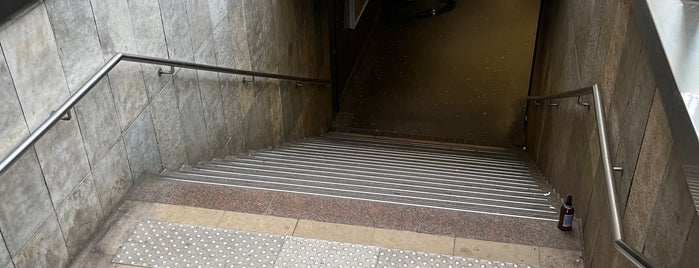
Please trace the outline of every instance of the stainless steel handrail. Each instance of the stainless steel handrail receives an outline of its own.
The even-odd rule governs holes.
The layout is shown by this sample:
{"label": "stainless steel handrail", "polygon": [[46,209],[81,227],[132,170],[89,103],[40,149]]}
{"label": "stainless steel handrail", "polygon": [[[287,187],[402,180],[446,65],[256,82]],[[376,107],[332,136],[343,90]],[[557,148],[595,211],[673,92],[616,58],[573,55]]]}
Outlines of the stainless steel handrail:
{"label": "stainless steel handrail", "polygon": [[614,181],[613,172],[616,169],[612,166],[607,131],[605,121],[605,115],[603,98],[600,91],[599,87],[596,83],[595,85],[571,91],[556,94],[540,96],[533,96],[527,97],[528,102],[531,100],[536,101],[578,97],[591,94],[593,99],[599,139],[599,143],[607,192],[607,196],[609,204],[609,211],[611,219],[612,232],[615,248],[618,250],[627,258],[638,267],[653,267],[645,257],[625,242],[623,238],[622,224],[618,206]]}
{"label": "stainless steel handrail", "polygon": [[[320,84],[328,86],[332,85],[332,80],[300,77],[270,73],[259,72],[222,67],[168,59],[137,55],[122,53],[117,53],[107,62],[88,80],[55,111],[35,130],[9,153],[0,163],[0,175],[5,173],[8,168],[27,150],[33,145],[52,127],[75,105],[112,69],[118,64],[123,61],[144,63],[165,66],[176,67],[206,71],[258,77],[295,81],[298,87],[304,83],[311,84]],[[159,69],[158,74],[172,74],[172,72],[164,72]]]}

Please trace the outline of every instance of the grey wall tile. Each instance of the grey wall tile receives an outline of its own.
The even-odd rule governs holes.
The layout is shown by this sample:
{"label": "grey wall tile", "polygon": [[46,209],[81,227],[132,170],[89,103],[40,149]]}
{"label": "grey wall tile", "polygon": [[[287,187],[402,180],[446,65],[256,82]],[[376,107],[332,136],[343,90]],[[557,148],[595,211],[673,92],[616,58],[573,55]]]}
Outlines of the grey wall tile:
{"label": "grey wall tile", "polygon": [[209,13],[211,20],[211,24],[214,28],[218,26],[223,20],[227,18],[228,13],[229,9],[229,4],[230,0],[208,0]]}
{"label": "grey wall tile", "polygon": [[3,54],[0,52],[0,100],[2,100],[2,105],[0,105],[0,120],[3,126],[0,130],[0,137],[4,137],[0,141],[0,157],[4,157],[11,150],[26,136],[29,134],[22,110],[8,69]]}
{"label": "grey wall tile", "polygon": [[109,151],[96,167],[94,167],[92,173],[99,196],[103,211],[105,215],[109,215],[112,210],[129,189],[133,183],[127,157],[126,151],[123,143],[120,139]]}
{"label": "grey wall tile", "polygon": [[[242,4],[246,30],[246,37],[249,48],[254,48],[249,50],[250,60],[252,70],[259,71],[268,71],[269,63],[268,55],[271,50],[272,39],[271,20],[270,16],[274,13],[271,10],[271,1],[267,0],[257,0],[253,1],[249,0],[244,0]],[[237,5],[233,10],[232,17],[237,17]],[[237,24],[232,24],[235,32]],[[239,64],[243,62],[235,61]],[[233,36],[237,36],[236,32]]]}
{"label": "grey wall tile", "polygon": [[[139,54],[156,57],[164,58],[168,58],[168,53],[164,30],[158,1],[147,1],[129,0],[128,3],[133,25],[134,33]],[[142,65],[146,89],[149,96],[152,97],[167,84],[170,78],[167,76],[158,76],[157,71],[161,66],[146,64]]]}
{"label": "grey wall tile", "polygon": [[82,179],[89,172],[90,168],[78,124],[75,120],[57,122],[35,145],[37,154],[53,203],[56,205],[60,204],[65,198]]}
{"label": "grey wall tile", "polygon": [[269,94],[269,104],[270,122],[272,130],[271,135],[272,133],[273,143],[275,146],[280,145],[283,141],[284,126],[283,115],[283,105],[281,97],[280,89],[278,80],[273,80],[269,85],[270,89]]}
{"label": "grey wall tile", "polygon": [[69,95],[54,37],[44,4],[38,6],[0,32],[0,42],[22,106],[29,127],[32,131],[52,113]]}
{"label": "grey wall tile", "polygon": [[58,208],[56,212],[59,224],[64,234],[66,245],[71,259],[74,259],[83,247],[89,243],[92,235],[96,232],[103,221],[104,217],[94,181],[93,177],[91,174],[82,181],[68,197],[62,205]]}
{"label": "grey wall tile", "polygon": [[699,252],[699,215],[695,215],[686,243],[683,250],[683,254],[680,263],[680,267],[690,267],[699,263],[699,254],[696,253]]}
{"label": "grey wall tile", "polygon": [[669,160],[664,177],[665,178],[659,191],[653,211],[653,215],[648,230],[643,250],[643,254],[655,263],[667,265],[667,267],[678,267],[684,245],[681,241],[686,241],[696,212],[682,169],[680,162],[677,158],[673,157]]}
{"label": "grey wall tile", "polygon": [[132,21],[135,40],[138,49],[138,53],[150,56],[167,58],[168,54],[167,46],[165,36],[164,28],[161,15],[159,2],[155,1],[145,1],[129,0],[128,3]]}
{"label": "grey wall tile", "polygon": [[36,234],[19,255],[14,258],[16,268],[31,267],[67,267],[70,262],[69,256],[61,230],[55,216],[52,215],[49,219]]}
{"label": "grey wall tile", "polygon": [[185,2],[180,0],[159,0],[163,24],[170,58],[178,60],[189,60],[193,55],[193,51],[192,40],[190,36],[190,29],[187,19],[187,12]]}
{"label": "grey wall tile", "polygon": [[132,178],[138,181],[143,173],[157,173],[161,171],[161,161],[158,149],[153,121],[150,110],[146,109],[137,119],[132,126],[128,129],[124,135],[124,141],[131,171]]}
{"label": "grey wall tile", "polygon": [[111,58],[115,54],[119,52],[138,53],[138,48],[134,34],[132,22],[128,4],[126,0],[106,1],[108,0],[90,0],[92,7],[102,48],[102,52],[105,59]]}
{"label": "grey wall tile", "polygon": [[185,0],[185,3],[187,11],[187,18],[189,26],[193,50],[196,51],[206,40],[212,36],[213,29],[209,12],[209,5],[208,1],[196,0]]}
{"label": "grey wall tile", "polygon": [[624,226],[627,235],[626,238],[628,243],[636,248],[642,248],[647,233],[647,229],[653,216],[653,210],[647,208],[654,207],[658,196],[659,190],[664,182],[663,177],[670,155],[673,142],[671,138],[670,130],[666,118],[663,105],[660,99],[660,95],[656,93],[651,111],[639,156],[637,167],[633,175],[634,181],[631,188],[627,205],[624,216]]}
{"label": "grey wall tile", "polygon": [[[96,22],[99,37],[102,48],[102,52],[105,59],[111,58],[115,54],[119,52],[138,53],[138,47],[134,36],[129,9],[126,0],[111,1],[99,0],[91,0]],[[122,129],[126,129],[130,123],[136,118],[148,101],[141,65],[136,63],[121,63],[111,70],[108,76],[113,95],[115,99],[116,108],[119,113]]]}
{"label": "grey wall tile", "polygon": [[14,267],[12,266],[13,264],[11,258],[6,246],[4,239],[0,239],[0,267]]}
{"label": "grey wall tile", "polygon": [[11,255],[16,256],[24,244],[31,239],[32,236],[39,228],[48,215],[53,213],[50,199],[37,158],[33,150],[29,150],[4,174],[0,176],[0,198],[2,198],[0,205],[0,228],[3,232],[4,237]]}
{"label": "grey wall tile", "polygon": [[91,5],[89,0],[66,1],[54,0],[49,0],[45,2],[52,27],[54,32],[59,54],[61,58],[65,75],[69,88],[72,92],[76,91],[104,62],[103,58]]}
{"label": "grey wall tile", "polygon": [[[197,71],[197,74],[201,96],[202,105],[208,138],[210,147],[206,149],[213,152],[224,146],[227,140],[227,134],[222,103],[221,86],[219,82],[219,75],[216,73],[201,71]],[[195,53],[195,61],[198,63],[216,65],[216,60],[213,43],[213,39],[207,39]]]}
{"label": "grey wall tile", "polygon": [[75,107],[76,116],[78,120],[89,162],[93,168],[97,163],[118,139],[121,133],[121,128],[114,101],[107,78],[100,81]]}
{"label": "grey wall tile", "polygon": [[[230,24],[230,20],[227,17],[219,23],[214,29],[213,34],[213,40],[215,49],[216,59],[216,63],[218,66],[234,68],[235,66],[235,60],[234,50],[230,48],[233,43],[232,29]],[[220,74],[223,76],[228,76],[233,77],[233,75]]]}
{"label": "grey wall tile", "polygon": [[233,49],[235,58],[234,59],[235,65],[237,69],[251,70],[251,60],[246,22],[244,8],[244,0],[235,0],[231,2],[231,10],[229,14],[229,19],[232,32],[232,39],[231,48]]}
{"label": "grey wall tile", "polygon": [[136,63],[121,63],[112,69],[108,76],[109,82],[121,125],[121,129],[126,129],[131,122],[135,119],[147,104],[148,100],[140,68],[140,64]]}
{"label": "grey wall tile", "polygon": [[163,164],[164,168],[179,168],[182,164],[187,162],[188,158],[183,135],[183,130],[180,119],[177,98],[174,89],[174,84],[170,83],[160,93],[153,101],[151,106],[151,110],[160,157]]}
{"label": "grey wall tile", "polygon": [[222,93],[221,91],[222,99],[222,103],[226,132],[227,132],[226,136],[230,139],[231,138],[236,137],[242,125],[243,114],[242,114],[240,102],[240,90],[243,88],[240,81],[232,77],[222,76]]}
{"label": "grey wall tile", "polygon": [[187,152],[189,163],[207,160],[212,153],[209,150],[209,144],[204,115],[196,72],[183,69],[178,72],[174,77],[175,85],[174,89],[177,100],[185,145]]}

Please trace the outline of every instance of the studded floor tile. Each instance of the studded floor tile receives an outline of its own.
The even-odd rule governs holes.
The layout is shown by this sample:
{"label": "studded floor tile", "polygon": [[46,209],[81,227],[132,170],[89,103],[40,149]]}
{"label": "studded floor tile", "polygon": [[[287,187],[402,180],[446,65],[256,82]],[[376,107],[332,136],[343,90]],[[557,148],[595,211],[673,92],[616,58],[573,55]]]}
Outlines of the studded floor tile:
{"label": "studded floor tile", "polygon": [[382,248],[379,252],[376,267],[381,268],[395,267],[426,268],[437,268],[441,267],[448,268],[459,268],[463,267],[468,268],[472,267],[489,268],[503,267],[512,268],[532,268],[532,266],[524,264],[517,264],[492,261],[435,254],[415,252],[403,250]]}
{"label": "studded floor tile", "polygon": [[117,263],[149,267],[272,267],[284,242],[285,237],[281,236],[187,225],[156,221],[147,221],[138,225],[134,232],[127,241],[120,249],[113,261]]}
{"label": "studded floor tile", "polygon": [[120,248],[112,262],[116,263],[146,267],[281,267],[376,267],[380,268],[391,267],[478,267],[485,268],[498,267],[519,268],[532,267],[525,264],[516,264],[418,252],[347,243],[277,235],[262,234],[244,231],[230,230],[157,221],[146,221],[139,224],[129,238]]}
{"label": "studded floor tile", "polygon": [[375,267],[376,262],[379,249],[378,247],[313,239],[293,237],[289,237],[284,245],[277,261],[275,267],[369,267]]}

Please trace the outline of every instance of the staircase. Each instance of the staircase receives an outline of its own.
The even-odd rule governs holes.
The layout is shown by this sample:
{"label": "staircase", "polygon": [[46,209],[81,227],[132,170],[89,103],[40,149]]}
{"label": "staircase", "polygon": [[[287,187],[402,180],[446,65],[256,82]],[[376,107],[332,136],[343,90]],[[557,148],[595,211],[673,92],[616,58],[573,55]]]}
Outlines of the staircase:
{"label": "staircase", "polygon": [[166,170],[161,175],[162,179],[256,189],[370,201],[449,210],[552,221],[557,220],[557,210],[552,204],[552,198],[544,185],[534,179],[527,164],[520,155],[504,149],[472,147],[411,141],[380,139],[336,133],[331,133],[325,136],[288,144],[277,148],[201,163],[194,167],[186,166],[179,170]]}

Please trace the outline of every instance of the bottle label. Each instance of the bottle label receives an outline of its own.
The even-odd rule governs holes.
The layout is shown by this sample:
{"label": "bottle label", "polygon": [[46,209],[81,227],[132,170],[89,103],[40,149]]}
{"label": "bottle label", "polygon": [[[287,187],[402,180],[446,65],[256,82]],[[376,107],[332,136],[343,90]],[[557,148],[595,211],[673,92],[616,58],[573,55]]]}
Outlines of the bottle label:
{"label": "bottle label", "polygon": [[562,226],[565,227],[571,227],[572,225],[573,219],[573,215],[564,215]]}

